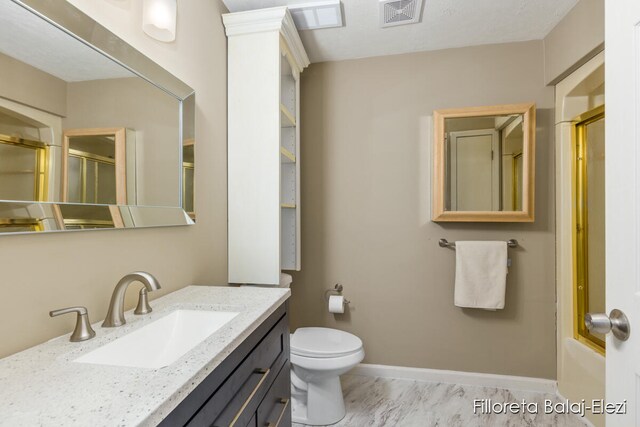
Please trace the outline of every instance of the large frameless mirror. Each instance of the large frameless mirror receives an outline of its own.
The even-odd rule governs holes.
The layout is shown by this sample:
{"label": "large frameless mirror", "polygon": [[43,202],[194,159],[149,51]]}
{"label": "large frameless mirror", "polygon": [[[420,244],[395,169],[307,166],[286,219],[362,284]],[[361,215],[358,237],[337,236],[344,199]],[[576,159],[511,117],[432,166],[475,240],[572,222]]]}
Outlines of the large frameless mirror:
{"label": "large frameless mirror", "polygon": [[471,222],[533,222],[534,208],[534,182],[533,178],[535,123],[535,106],[531,104],[521,104],[434,111],[434,221]]}
{"label": "large frameless mirror", "polygon": [[195,95],[192,89],[68,3],[39,0],[8,0],[0,3],[0,233],[146,227],[192,224],[195,218],[194,196],[195,133],[194,126]]}

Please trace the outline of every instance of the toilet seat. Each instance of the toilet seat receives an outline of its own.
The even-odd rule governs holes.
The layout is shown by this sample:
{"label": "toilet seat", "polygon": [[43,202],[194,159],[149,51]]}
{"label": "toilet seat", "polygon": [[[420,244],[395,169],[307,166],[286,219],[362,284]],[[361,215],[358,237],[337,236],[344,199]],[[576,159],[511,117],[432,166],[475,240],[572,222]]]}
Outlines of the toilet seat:
{"label": "toilet seat", "polygon": [[362,351],[363,344],[361,340],[356,336],[347,332],[329,328],[315,327],[310,327],[306,328],[298,328],[291,336],[290,345],[291,353],[295,355],[313,358],[333,358],[351,355]]}

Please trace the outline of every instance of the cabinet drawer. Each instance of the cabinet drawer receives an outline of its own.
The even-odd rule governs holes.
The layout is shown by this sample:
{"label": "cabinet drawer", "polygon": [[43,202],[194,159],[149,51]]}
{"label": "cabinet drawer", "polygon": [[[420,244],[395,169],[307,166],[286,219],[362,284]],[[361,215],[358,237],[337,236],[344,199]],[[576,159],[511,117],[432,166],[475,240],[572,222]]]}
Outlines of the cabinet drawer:
{"label": "cabinet drawer", "polygon": [[208,426],[223,427],[232,426],[239,427],[247,425],[255,412],[257,406],[262,399],[272,383],[281,367],[288,358],[288,349],[286,345],[288,338],[288,317],[284,316],[245,359],[238,366],[215,393],[189,422],[188,426]]}
{"label": "cabinet drawer", "polygon": [[291,395],[290,366],[288,360],[284,365],[259,407],[257,411],[257,427],[287,427],[291,425],[291,404],[290,399]]}

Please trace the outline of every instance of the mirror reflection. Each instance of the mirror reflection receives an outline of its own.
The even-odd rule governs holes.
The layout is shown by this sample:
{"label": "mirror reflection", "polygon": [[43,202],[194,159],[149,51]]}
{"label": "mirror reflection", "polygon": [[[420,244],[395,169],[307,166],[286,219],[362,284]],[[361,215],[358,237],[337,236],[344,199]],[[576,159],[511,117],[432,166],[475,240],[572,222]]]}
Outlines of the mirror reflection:
{"label": "mirror reflection", "polygon": [[516,104],[437,110],[433,112],[434,125],[433,154],[433,181],[432,220],[438,222],[533,222],[535,218],[535,154],[536,106],[531,103]]}
{"label": "mirror reflection", "polygon": [[183,210],[170,207],[158,207],[114,205],[62,204],[22,202],[5,202],[0,204],[0,233],[13,233],[104,229],[112,229],[154,227],[160,224],[183,225],[190,224],[191,220]]}
{"label": "mirror reflection", "polygon": [[523,207],[523,151],[524,147],[523,128],[523,114],[509,114],[487,116],[446,118],[444,122],[446,161],[445,168],[446,190],[445,209],[449,211],[521,211]]}
{"label": "mirror reflection", "polygon": [[94,206],[67,204],[59,205],[60,217],[62,221],[61,228],[65,230],[78,230],[102,228],[115,228],[118,210],[112,211],[109,206]]}
{"label": "mirror reflection", "polygon": [[125,181],[128,176],[135,176],[135,168],[128,173],[121,163],[116,161],[116,151],[124,150],[125,139],[125,129],[110,131],[106,130],[101,132],[88,130],[65,131],[63,142],[62,171],[62,198],[63,202],[102,204],[127,204],[126,187],[119,188],[118,184],[123,185],[123,182],[116,182],[116,176]]}
{"label": "mirror reflection", "polygon": [[62,225],[61,218],[55,205],[31,203],[2,203],[0,206],[0,233],[12,233],[36,231],[49,231],[60,230]]}
{"label": "mirror reflection", "polygon": [[192,138],[184,142],[183,149],[183,201],[182,205],[184,209],[189,215],[190,217],[195,218],[194,205],[194,182],[195,160],[195,142]]}
{"label": "mirror reflection", "polygon": [[42,141],[0,134],[0,200],[27,200],[42,201],[46,199],[47,177],[46,169],[47,161],[47,146]]}
{"label": "mirror reflection", "polygon": [[[53,204],[36,209],[34,204],[7,204],[0,218],[0,231],[41,231],[52,229],[117,228],[123,224],[148,223],[152,218],[147,211],[135,222],[130,209],[120,220],[107,205],[149,206],[183,208],[194,218],[194,125],[185,116],[192,118],[194,110],[193,96],[181,99],[82,42],[16,2],[9,1],[0,3],[0,202],[48,202]],[[126,45],[136,66],[143,56]],[[80,209],[81,204],[105,206]],[[114,36],[110,43],[123,43]],[[61,215],[54,227],[51,218],[55,218]],[[88,25],[96,25],[85,16]]]}

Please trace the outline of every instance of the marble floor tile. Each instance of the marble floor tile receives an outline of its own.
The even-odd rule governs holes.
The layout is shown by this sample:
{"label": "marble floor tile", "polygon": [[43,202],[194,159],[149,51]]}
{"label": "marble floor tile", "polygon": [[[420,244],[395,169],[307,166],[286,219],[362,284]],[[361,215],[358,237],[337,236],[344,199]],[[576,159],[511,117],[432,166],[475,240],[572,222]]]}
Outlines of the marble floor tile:
{"label": "marble floor tile", "polygon": [[[345,375],[341,378],[347,413],[345,418],[333,426],[340,427],[535,427],[584,427],[589,426],[579,416],[568,414],[544,414],[544,400],[559,401],[555,395],[549,394],[453,384],[435,383],[419,381],[391,379],[351,375]],[[520,402],[524,400],[530,404],[538,403],[538,413],[502,414],[474,414],[474,403],[475,399],[490,399],[494,402]],[[294,423],[294,427],[305,427]]]}

